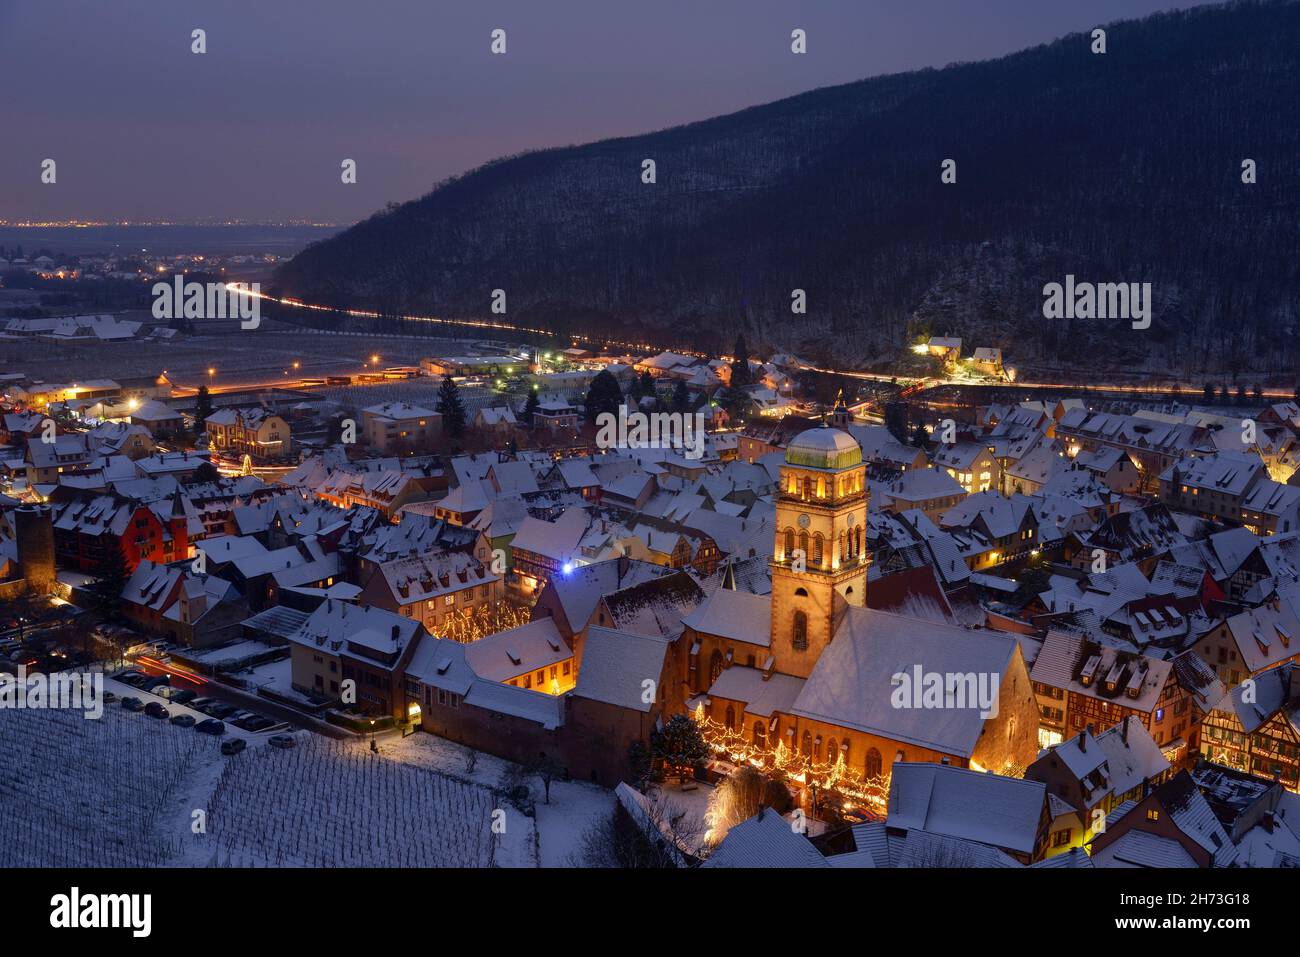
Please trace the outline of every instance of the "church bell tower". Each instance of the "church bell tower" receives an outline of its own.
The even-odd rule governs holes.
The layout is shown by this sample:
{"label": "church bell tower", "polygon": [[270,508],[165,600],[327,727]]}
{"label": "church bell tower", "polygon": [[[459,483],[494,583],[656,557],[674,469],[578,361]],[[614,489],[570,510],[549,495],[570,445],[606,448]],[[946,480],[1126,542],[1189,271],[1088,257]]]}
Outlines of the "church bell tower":
{"label": "church bell tower", "polygon": [[865,605],[866,573],[869,561],[864,542],[868,494],[859,443],[845,431],[824,426],[800,433],[787,447],[776,504],[776,538],[772,562],[771,645],[777,671],[806,678],[832,637],[848,605]]}

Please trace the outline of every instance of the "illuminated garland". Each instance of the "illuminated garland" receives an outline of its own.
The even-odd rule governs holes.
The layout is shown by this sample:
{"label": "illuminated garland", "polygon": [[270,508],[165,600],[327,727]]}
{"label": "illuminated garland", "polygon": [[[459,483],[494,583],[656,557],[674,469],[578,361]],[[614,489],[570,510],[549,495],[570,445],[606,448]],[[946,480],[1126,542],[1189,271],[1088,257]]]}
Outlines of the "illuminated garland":
{"label": "illuminated garland", "polygon": [[890,777],[883,773],[869,778],[861,771],[849,767],[841,750],[834,763],[799,754],[786,746],[783,740],[778,741],[775,749],[757,746],[745,739],[744,732],[731,729],[707,717],[701,704],[696,710],[694,716],[701,729],[705,742],[720,756],[734,763],[748,763],[760,769],[781,771],[792,780],[802,785],[833,793],[845,800],[846,809],[853,809],[855,803],[866,807],[874,813],[883,813],[887,803]]}
{"label": "illuminated garland", "polygon": [[[849,767],[841,750],[833,763],[799,754],[779,739],[775,749],[757,746],[747,739],[744,730],[730,729],[705,715],[703,705],[698,704],[693,716],[700,726],[705,742],[720,756],[733,763],[748,763],[762,770],[779,770],[799,784],[834,793],[846,801],[845,808],[852,810],[855,802],[878,814],[885,813],[890,787],[890,775],[886,772],[868,778],[864,771]],[[997,773],[1003,777],[1023,778],[1026,767],[1009,762]]]}
{"label": "illuminated garland", "polygon": [[531,621],[531,613],[529,609],[505,602],[496,602],[490,608],[481,605],[472,610],[458,610],[452,613],[451,619],[441,630],[442,636],[463,643],[471,643],[492,634],[521,626]]}

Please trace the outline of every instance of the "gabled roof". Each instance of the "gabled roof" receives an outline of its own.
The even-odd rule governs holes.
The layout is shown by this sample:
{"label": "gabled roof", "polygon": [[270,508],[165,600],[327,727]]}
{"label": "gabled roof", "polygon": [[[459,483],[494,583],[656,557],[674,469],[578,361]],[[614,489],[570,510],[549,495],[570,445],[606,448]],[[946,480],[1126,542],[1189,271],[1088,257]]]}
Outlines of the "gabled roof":
{"label": "gabled roof", "polygon": [[770,647],[771,631],[771,597],[719,587],[682,619],[683,624],[698,632],[765,647]]}
{"label": "gabled roof", "polygon": [[828,861],[798,829],[770,808],[762,810],[755,816],[731,828],[725,837],[704,863],[703,867],[754,868],[791,868],[830,867]]}
{"label": "gabled roof", "polygon": [[661,638],[638,635],[592,625],[588,630],[583,647],[577,683],[572,693],[575,697],[592,700],[631,710],[648,713],[656,701],[669,642]]}
{"label": "gabled roof", "polygon": [[986,723],[978,707],[929,709],[894,707],[891,701],[895,675],[911,676],[918,665],[925,672],[996,675],[1002,680],[1018,648],[1015,640],[1002,634],[913,619],[865,608],[850,607],[831,641],[818,660],[791,712],[797,715],[966,758],[973,753]]}
{"label": "gabled roof", "polygon": [[1047,798],[1046,784],[933,763],[897,762],[892,765],[887,824],[890,828],[903,827],[969,840],[1026,854],[1033,853]]}

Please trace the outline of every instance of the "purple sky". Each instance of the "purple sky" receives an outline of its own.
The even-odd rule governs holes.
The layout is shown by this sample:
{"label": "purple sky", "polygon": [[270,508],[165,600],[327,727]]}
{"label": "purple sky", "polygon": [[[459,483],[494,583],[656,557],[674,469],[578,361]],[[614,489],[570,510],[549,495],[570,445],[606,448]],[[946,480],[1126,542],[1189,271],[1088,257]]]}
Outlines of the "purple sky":
{"label": "purple sky", "polygon": [[[452,4],[435,0],[225,0],[203,3],[132,0],[0,0],[0,219],[307,219],[345,223],[364,217],[387,202],[415,198],[440,179],[503,154],[653,130],[864,77],[1001,55],[1104,22],[1197,4],[1176,0],[676,0],[466,0]],[[488,33],[497,26],[508,30],[508,54],[491,56]],[[801,57],[788,52],[793,27],[808,30],[809,53]],[[40,162],[50,156],[58,162],[58,184],[40,184]],[[358,184],[339,182],[344,157],[358,160]],[[190,31],[206,29],[208,53],[190,53]]]}

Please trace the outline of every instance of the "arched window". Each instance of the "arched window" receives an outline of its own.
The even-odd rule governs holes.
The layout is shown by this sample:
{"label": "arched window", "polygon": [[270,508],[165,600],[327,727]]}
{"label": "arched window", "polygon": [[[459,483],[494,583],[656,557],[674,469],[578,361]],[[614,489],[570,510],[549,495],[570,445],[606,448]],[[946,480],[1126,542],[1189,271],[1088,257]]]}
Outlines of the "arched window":
{"label": "arched window", "polygon": [[735,730],[735,713],[734,706],[728,705],[726,710],[725,719],[725,723],[728,730]]}
{"label": "arched window", "polygon": [[840,532],[838,539],[838,558],[841,563],[845,563],[848,559],[848,555],[846,551],[846,537],[844,532]]}
{"label": "arched window", "polygon": [[827,755],[827,762],[833,765],[838,761],[839,754],[838,749],[838,743],[836,737],[831,737],[828,742]]}
{"label": "arched window", "polygon": [[820,736],[814,738],[813,747],[813,756],[814,760],[819,761],[822,759],[822,740]]}
{"label": "arched window", "polygon": [[809,500],[812,496],[812,479],[806,476],[803,480],[803,488],[802,497]]}
{"label": "arched window", "polygon": [[824,540],[821,534],[817,533],[814,538],[814,546],[812,562],[816,566],[821,566],[823,563],[824,549]]}
{"label": "arched window", "polygon": [[787,561],[791,560],[795,545],[795,535],[793,527],[786,527],[784,535],[784,553],[783,558]]}
{"label": "arched window", "polygon": [[723,657],[720,651],[715,649],[711,656],[709,666],[709,686],[711,687],[717,680],[723,669]]}
{"label": "arched window", "polygon": [[808,645],[807,628],[807,615],[802,611],[796,611],[793,616],[793,627],[792,646],[794,650],[799,651],[807,650]]}
{"label": "arched window", "polygon": [[800,587],[795,590],[794,594],[799,597],[807,597],[808,595],[807,591],[802,587]]}
{"label": "arched window", "polygon": [[766,747],[764,722],[761,720],[754,722],[752,742],[755,747],[761,749]]}
{"label": "arched window", "polygon": [[850,739],[846,738],[841,743],[841,752],[843,755],[846,765],[850,762],[851,756]]}
{"label": "arched window", "polygon": [[807,531],[801,531],[799,537],[799,547],[803,554],[805,561],[809,555],[809,537]]}
{"label": "arched window", "polygon": [[867,753],[865,761],[865,773],[867,778],[873,778],[880,777],[882,773],[883,765],[881,753],[877,749],[873,747]]}
{"label": "arched window", "polygon": [[801,754],[805,757],[811,756],[812,752],[812,735],[808,729],[803,732],[801,743]]}

